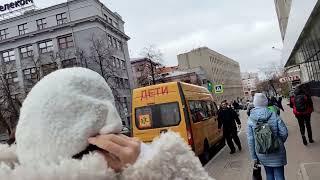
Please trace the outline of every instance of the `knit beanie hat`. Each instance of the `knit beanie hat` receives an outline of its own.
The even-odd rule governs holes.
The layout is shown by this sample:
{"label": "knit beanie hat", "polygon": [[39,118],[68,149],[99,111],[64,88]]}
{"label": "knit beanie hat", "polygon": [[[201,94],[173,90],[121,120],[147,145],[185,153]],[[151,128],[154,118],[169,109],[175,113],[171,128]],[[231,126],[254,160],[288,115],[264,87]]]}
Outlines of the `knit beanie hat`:
{"label": "knit beanie hat", "polygon": [[78,68],[69,68],[58,70],[46,76],[34,86],[24,101],[21,109],[20,116],[16,131],[17,153],[20,164],[35,164],[40,161],[48,163],[58,163],[60,159],[70,158],[84,150],[89,145],[87,139],[98,134],[119,133],[122,128],[121,120],[115,106],[114,98],[110,88],[104,79],[97,73],[91,70],[77,67]]}
{"label": "knit beanie hat", "polygon": [[253,103],[255,108],[256,107],[267,107],[268,105],[268,100],[266,96],[262,93],[255,93]]}

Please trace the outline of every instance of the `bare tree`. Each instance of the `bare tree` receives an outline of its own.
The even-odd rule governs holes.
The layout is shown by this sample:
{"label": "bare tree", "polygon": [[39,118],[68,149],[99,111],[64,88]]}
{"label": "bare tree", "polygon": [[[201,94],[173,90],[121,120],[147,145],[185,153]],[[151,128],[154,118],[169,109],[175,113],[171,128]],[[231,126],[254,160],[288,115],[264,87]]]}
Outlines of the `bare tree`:
{"label": "bare tree", "polygon": [[[5,129],[10,137],[19,119],[20,109],[22,105],[22,100],[26,97],[23,97],[21,93],[22,91],[17,81],[16,83],[17,76],[17,72],[11,72],[11,69],[7,69],[7,64],[3,64],[1,67],[0,76],[0,124],[1,128]],[[49,57],[49,61],[46,63],[41,56],[33,56],[29,57],[32,63],[32,67],[28,69],[23,70],[25,78],[24,79],[24,83],[25,87],[24,92],[28,92],[46,73],[43,73],[43,69],[46,64],[53,64],[51,63],[57,64],[58,60],[62,60],[70,57],[70,53],[64,50],[60,50],[59,52],[54,53],[52,52]],[[57,69],[57,68],[50,70],[51,72]],[[20,94],[18,98],[16,94]]]}
{"label": "bare tree", "polygon": [[271,92],[268,90],[272,90],[275,95],[278,95],[279,93],[286,96],[289,92],[289,87],[288,83],[280,83],[279,79],[285,76],[286,76],[284,69],[280,64],[275,63],[271,63],[262,68],[259,68],[265,77],[265,80],[261,81],[258,85],[258,90],[267,92],[267,93]]}
{"label": "bare tree", "polygon": [[152,80],[152,84],[157,84],[158,82],[162,82],[162,81],[164,77],[159,70],[159,68],[163,66],[162,64],[163,60],[163,53],[153,45],[150,45],[150,46],[143,48],[143,49],[140,54],[144,57],[145,57],[148,62],[144,64],[143,63],[143,67],[140,67],[143,69],[142,74],[138,80],[138,84],[145,85],[149,85],[150,79]]}
{"label": "bare tree", "polygon": [[18,84],[14,81],[17,72],[13,72],[13,74],[12,74],[8,72],[11,72],[6,69],[6,65],[4,65],[1,70],[0,73],[0,123],[7,132],[10,137],[12,133],[19,118],[20,110],[22,104],[19,98],[14,94],[18,92],[19,92],[20,89]]}
{"label": "bare tree", "polygon": [[121,63],[119,59],[117,60],[115,56],[116,52],[116,49],[108,44],[107,37],[105,36],[100,37],[92,34],[88,41],[90,46],[89,51],[87,51],[78,48],[76,51],[76,55],[80,62],[80,65],[93,70],[100,72],[101,76],[108,82],[115,98],[116,103],[119,105],[120,101],[119,85],[124,83],[120,81],[120,70]]}

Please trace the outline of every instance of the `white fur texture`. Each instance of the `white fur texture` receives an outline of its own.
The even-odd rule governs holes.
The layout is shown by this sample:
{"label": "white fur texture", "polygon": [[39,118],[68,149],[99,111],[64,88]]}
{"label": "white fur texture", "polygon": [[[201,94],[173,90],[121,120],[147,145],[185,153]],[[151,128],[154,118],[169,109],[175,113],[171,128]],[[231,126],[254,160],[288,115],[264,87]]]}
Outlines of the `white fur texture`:
{"label": "white fur texture", "polygon": [[150,146],[151,151],[147,152],[144,156],[140,156],[136,163],[125,170],[122,173],[121,179],[126,180],[130,179],[135,180],[186,180],[184,179],[193,180],[214,180],[208,174],[202,166],[199,160],[191,149],[178,134],[172,132],[168,132],[160,136],[160,138],[153,141],[153,142]]}
{"label": "white fur texture", "polygon": [[47,162],[57,162],[61,159],[69,158],[85,149],[88,144],[87,139],[90,137],[98,134],[117,133],[121,131],[121,120],[114,106],[114,98],[111,89],[102,77],[97,73],[91,70],[83,68],[68,68],[59,70],[49,74],[34,86],[23,103],[16,131],[17,153],[18,158],[21,164],[39,164],[40,161]]}
{"label": "white fur texture", "polygon": [[[2,163],[0,158],[0,179],[3,180],[112,180],[166,180],[213,180],[201,165],[200,161],[193,153],[188,145],[184,143],[183,139],[176,133],[169,132],[162,135],[146,148],[149,149],[143,152],[135,164],[128,167],[121,173],[117,175],[112,169],[108,168],[106,163],[100,155],[96,153],[90,154],[86,156],[81,160],[75,160],[68,158],[64,159],[58,164],[47,164],[43,162],[39,162],[37,168],[25,164],[21,165],[15,164],[17,165],[13,168],[8,167],[5,163]],[[5,159],[14,159],[14,157],[5,157]],[[6,146],[2,148],[0,145],[0,149],[4,149],[9,148]],[[4,150],[7,152],[11,150]]]}

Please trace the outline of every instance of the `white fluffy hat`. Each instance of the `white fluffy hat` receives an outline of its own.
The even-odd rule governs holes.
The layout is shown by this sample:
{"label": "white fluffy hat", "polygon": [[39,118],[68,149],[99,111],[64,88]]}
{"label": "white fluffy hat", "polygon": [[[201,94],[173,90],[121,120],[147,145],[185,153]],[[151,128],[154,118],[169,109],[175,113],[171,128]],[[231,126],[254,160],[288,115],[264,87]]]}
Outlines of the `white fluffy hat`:
{"label": "white fluffy hat", "polygon": [[264,95],[266,94],[260,93],[255,93],[253,103],[255,108],[256,107],[267,107],[268,105],[268,100],[266,96]]}
{"label": "white fluffy hat", "polygon": [[85,149],[88,145],[87,138],[98,134],[119,133],[122,127],[121,120],[114,106],[114,98],[111,89],[102,77],[97,73],[91,70],[83,68],[68,68],[56,71],[46,76],[34,86],[23,103],[16,131],[17,153],[20,163],[25,164],[35,164],[39,161],[52,162],[58,162],[62,158],[70,158]]}

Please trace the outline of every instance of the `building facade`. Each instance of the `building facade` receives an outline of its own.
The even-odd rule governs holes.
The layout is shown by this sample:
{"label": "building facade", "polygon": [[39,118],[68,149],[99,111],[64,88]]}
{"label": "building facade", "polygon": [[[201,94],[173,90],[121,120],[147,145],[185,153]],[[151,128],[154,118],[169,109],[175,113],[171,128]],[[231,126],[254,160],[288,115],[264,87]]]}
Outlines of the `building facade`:
{"label": "building facade", "polygon": [[240,68],[239,63],[206,47],[200,47],[202,48],[195,49],[189,52],[178,55],[178,63],[179,69],[183,70],[195,68],[200,67],[204,70],[207,76],[207,80],[209,80],[213,85],[217,85],[222,84],[225,91],[221,94],[214,94],[214,96],[219,103],[223,100],[227,100],[230,101],[243,97],[243,90],[241,82]]}
{"label": "building facade", "polygon": [[165,69],[170,69],[173,71],[166,71],[168,74],[163,78],[163,82],[183,82],[192,84],[205,87],[206,88],[208,88],[208,83],[207,76],[204,70],[200,67],[189,69],[183,70],[179,70],[175,67],[168,67]]}
{"label": "building facade", "polygon": [[276,11],[278,19],[280,31],[281,33],[282,40],[284,40],[287,27],[288,21],[289,16],[291,7],[292,0],[274,0],[275,4]]}
{"label": "building facade", "polygon": [[135,88],[147,86],[152,85],[157,83],[157,81],[159,78],[157,69],[160,64],[155,62],[148,58],[142,57],[144,58],[132,58],[130,62],[131,62],[132,74],[134,85]]}
{"label": "building facade", "polygon": [[241,73],[242,83],[244,95],[245,99],[250,100],[251,100],[252,97],[257,90],[257,85],[259,80],[258,77],[258,73],[249,73],[245,72],[247,73]]}
{"label": "building facade", "polygon": [[288,21],[288,25],[286,31],[282,53],[283,61],[286,62],[285,67],[287,73],[300,73],[300,77],[301,83],[307,86],[310,91],[309,93],[313,96],[314,100],[314,107],[316,107],[316,111],[320,111],[320,52],[320,1],[316,0],[310,0],[306,1],[292,1],[290,13]]}
{"label": "building facade", "polygon": [[119,14],[113,12],[104,5],[98,0],[69,0],[65,3],[59,4],[47,8],[28,11],[21,15],[0,21],[0,59],[1,73],[10,84],[16,88],[12,91],[12,95],[23,100],[34,84],[45,75],[57,69],[69,67],[78,66],[89,68],[101,74],[106,80],[114,91],[116,98],[116,105],[123,120],[123,125],[130,127],[130,110],[131,100],[132,74],[127,42],[130,38],[125,34],[124,27],[124,22]]}

